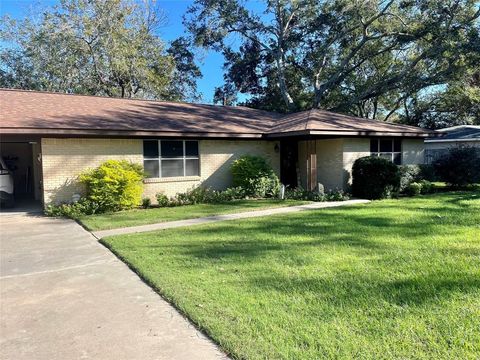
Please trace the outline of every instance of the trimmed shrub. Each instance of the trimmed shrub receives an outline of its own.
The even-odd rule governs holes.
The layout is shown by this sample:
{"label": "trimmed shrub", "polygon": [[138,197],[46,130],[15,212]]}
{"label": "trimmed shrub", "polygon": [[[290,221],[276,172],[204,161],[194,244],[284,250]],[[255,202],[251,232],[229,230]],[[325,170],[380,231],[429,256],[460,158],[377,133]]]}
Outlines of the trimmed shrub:
{"label": "trimmed shrub", "polygon": [[231,170],[233,177],[233,185],[244,189],[247,195],[257,197],[272,197],[277,195],[280,187],[280,181],[269,164],[262,157],[246,155],[234,161],[232,165]]}
{"label": "trimmed shrub", "polygon": [[86,187],[86,199],[98,205],[98,212],[116,211],[133,208],[140,205],[141,201],[143,172],[141,165],[131,163],[126,161],[108,160],[96,168],[85,172],[80,175],[79,179]]}
{"label": "trimmed shrub", "polygon": [[50,204],[46,206],[44,211],[45,215],[53,217],[66,217],[74,219],[78,218],[83,215],[91,215],[100,212],[97,204],[90,201],[90,200],[84,198],[75,203],[68,203],[57,205]]}
{"label": "trimmed shrub", "polygon": [[151,199],[149,198],[143,198],[142,201],[142,207],[146,209],[151,207]]}
{"label": "trimmed shrub", "polygon": [[184,193],[179,193],[174,197],[170,199],[164,194],[160,193],[156,194],[158,205],[159,207],[176,206],[189,205],[205,203],[221,203],[246,198],[246,193],[241,187],[229,188],[223,191],[218,191],[210,189],[211,188],[196,187]]}
{"label": "trimmed shrub", "polygon": [[301,187],[297,187],[295,188],[287,188],[285,192],[285,199],[300,200],[302,200],[320,202],[325,200],[325,195],[315,191],[310,191],[306,190]]}
{"label": "trimmed shrub", "polygon": [[435,173],[432,165],[417,164],[419,165],[405,165],[399,166],[400,176],[400,193],[404,193],[408,194],[407,190],[410,184],[414,182],[422,184],[422,193],[431,193],[434,189],[434,185],[429,181],[434,181],[435,177]]}
{"label": "trimmed shrub", "polygon": [[406,187],[405,192],[407,195],[412,196],[418,195],[421,194],[422,188],[422,184],[417,182],[412,182]]}
{"label": "trimmed shrub", "polygon": [[427,180],[422,180],[420,181],[421,187],[421,193],[424,194],[429,194],[434,192],[435,190],[435,185],[429,181]]}
{"label": "trimmed shrub", "polygon": [[217,193],[218,198],[219,202],[224,202],[243,199],[247,196],[244,189],[240,187],[231,187],[233,188],[228,188],[225,190]]}
{"label": "trimmed shrub", "polygon": [[480,148],[470,147],[457,147],[455,148],[451,148],[449,152],[434,163],[435,172],[441,181],[445,182],[452,187],[462,187],[478,183],[480,182]]}
{"label": "trimmed shrub", "polygon": [[306,190],[301,187],[297,187],[292,189],[287,188],[285,192],[285,198],[295,200],[302,200],[319,202],[326,201],[344,201],[350,199],[350,194],[339,189],[331,190],[324,192],[322,187],[322,192],[316,191],[310,191]]}
{"label": "trimmed shrub", "polygon": [[174,198],[179,205],[186,205],[202,203],[210,203],[215,202],[215,192],[209,188],[197,187],[182,193],[178,193]]}
{"label": "trimmed shrub", "polygon": [[326,192],[324,199],[326,201],[345,201],[350,199],[350,194],[340,189],[336,189],[334,190],[330,190]]}
{"label": "trimmed shrub", "polygon": [[273,197],[278,195],[280,184],[278,177],[274,173],[273,176],[264,176],[253,179],[249,179],[249,185],[246,189],[248,195],[253,197],[260,198]]}
{"label": "trimmed shrub", "polygon": [[161,193],[157,193],[156,196],[157,203],[159,207],[165,207],[169,205],[169,199],[165,194]]}
{"label": "trimmed shrub", "polygon": [[380,199],[390,197],[398,192],[400,187],[400,172],[397,166],[388,160],[378,157],[370,156],[357,159],[354,164],[352,170],[352,187],[353,195],[357,197],[371,199]]}
{"label": "trimmed shrub", "polygon": [[409,185],[413,182],[418,182],[421,178],[422,169],[421,169],[419,165],[400,165],[402,166],[398,166],[399,170],[400,180],[400,185],[399,190],[401,193],[405,192]]}

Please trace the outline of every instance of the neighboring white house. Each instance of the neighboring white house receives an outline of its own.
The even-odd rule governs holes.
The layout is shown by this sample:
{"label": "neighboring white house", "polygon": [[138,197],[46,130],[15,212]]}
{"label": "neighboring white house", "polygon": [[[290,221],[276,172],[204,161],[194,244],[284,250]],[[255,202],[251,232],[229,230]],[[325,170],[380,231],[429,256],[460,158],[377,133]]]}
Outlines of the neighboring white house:
{"label": "neighboring white house", "polygon": [[425,139],[425,163],[430,164],[448,152],[450,148],[455,147],[466,147],[464,146],[480,147],[480,126],[468,125],[462,125],[436,130],[442,135],[441,137],[429,138]]}

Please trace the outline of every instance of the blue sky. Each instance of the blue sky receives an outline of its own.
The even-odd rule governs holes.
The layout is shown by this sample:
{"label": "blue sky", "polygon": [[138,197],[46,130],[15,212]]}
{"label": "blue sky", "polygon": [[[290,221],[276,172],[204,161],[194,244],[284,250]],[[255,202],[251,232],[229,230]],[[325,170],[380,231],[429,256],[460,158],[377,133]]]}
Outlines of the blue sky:
{"label": "blue sky", "polygon": [[[212,103],[214,88],[223,84],[223,55],[212,52],[202,52],[200,65],[204,77],[198,81],[198,90],[203,94],[202,102],[207,103]],[[160,37],[167,42],[175,39],[185,34],[185,30],[182,21],[182,17],[185,12],[192,1],[186,0],[158,0],[158,3],[165,12],[168,19],[168,23],[160,29]],[[22,18],[30,16],[34,13],[43,8],[55,5],[59,1],[55,0],[0,0],[0,12],[2,16],[7,14],[15,18]]]}

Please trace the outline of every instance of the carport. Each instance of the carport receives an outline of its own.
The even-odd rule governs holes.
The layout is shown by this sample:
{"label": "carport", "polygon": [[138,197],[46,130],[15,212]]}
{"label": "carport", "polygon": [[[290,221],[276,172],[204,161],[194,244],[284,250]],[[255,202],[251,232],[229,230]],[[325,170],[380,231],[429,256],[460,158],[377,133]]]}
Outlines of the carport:
{"label": "carport", "polygon": [[41,145],[41,139],[33,135],[24,135],[20,136],[6,135],[2,135],[0,139],[0,155],[13,175],[14,185],[15,208],[29,208],[41,204],[43,195],[42,186]]}

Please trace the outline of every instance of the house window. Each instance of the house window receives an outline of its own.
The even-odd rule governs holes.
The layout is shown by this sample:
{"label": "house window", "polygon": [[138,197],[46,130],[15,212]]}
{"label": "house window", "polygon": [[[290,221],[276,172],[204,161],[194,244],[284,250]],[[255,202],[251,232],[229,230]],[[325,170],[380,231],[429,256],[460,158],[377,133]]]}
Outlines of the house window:
{"label": "house window", "polygon": [[371,139],[370,144],[370,151],[372,156],[379,156],[387,159],[391,161],[397,165],[401,165],[402,161],[401,143],[401,139],[395,139],[389,138],[385,139],[381,138],[382,139]]}
{"label": "house window", "polygon": [[199,158],[198,141],[182,140],[144,140],[143,144],[144,160],[144,170],[149,178],[163,178],[172,177],[199,176]]}

